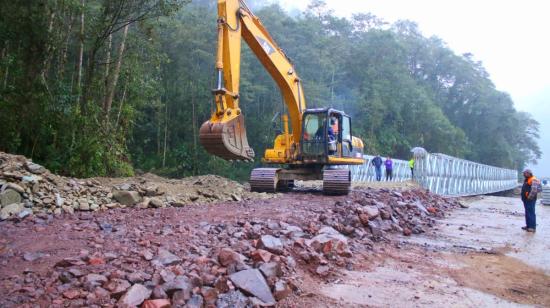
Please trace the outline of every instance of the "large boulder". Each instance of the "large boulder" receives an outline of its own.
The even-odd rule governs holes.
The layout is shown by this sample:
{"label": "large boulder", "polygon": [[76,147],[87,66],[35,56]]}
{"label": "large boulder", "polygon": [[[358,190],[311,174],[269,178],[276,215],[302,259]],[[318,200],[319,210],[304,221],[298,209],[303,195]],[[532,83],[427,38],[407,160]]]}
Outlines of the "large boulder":
{"label": "large boulder", "polygon": [[182,276],[178,276],[173,280],[164,284],[163,289],[166,294],[171,295],[177,292],[180,292],[184,300],[188,300],[190,298],[192,290],[193,290],[193,286],[191,282],[188,277]]}
{"label": "large boulder", "polygon": [[0,205],[3,207],[10,205],[10,204],[21,203],[22,199],[20,193],[14,189],[9,188],[0,193]]}
{"label": "large boulder", "polygon": [[259,242],[259,247],[275,254],[282,254],[283,252],[284,246],[282,241],[278,238],[271,235],[262,235]]}
{"label": "large boulder", "polygon": [[104,285],[104,288],[108,290],[111,294],[114,297],[118,298],[126,292],[130,287],[130,283],[126,280],[122,279],[114,278]]}
{"label": "large boulder", "polygon": [[368,206],[363,209],[365,214],[367,215],[369,220],[371,220],[379,216],[380,214],[380,213],[379,209],[375,206]]}
{"label": "large boulder", "polygon": [[229,276],[230,279],[236,287],[245,292],[251,295],[256,297],[262,301],[266,304],[271,305],[275,305],[275,299],[272,294],[270,289],[265,279],[262,275],[259,270],[255,269],[246,270],[234,273]]}
{"label": "large boulder", "polygon": [[23,204],[21,203],[13,203],[3,207],[0,211],[0,220],[4,220],[17,215],[25,209]]}
{"label": "large boulder", "polygon": [[183,260],[177,256],[173,254],[169,251],[165,249],[161,248],[159,248],[157,258],[153,261],[156,261],[156,263],[159,263],[164,266],[172,265],[180,263]]}
{"label": "large boulder", "polygon": [[218,256],[218,260],[222,266],[227,267],[233,264],[242,264],[246,258],[246,257],[241,254],[240,254],[229,248],[222,248]]}
{"label": "large boulder", "polygon": [[282,274],[281,264],[277,262],[268,262],[270,263],[266,263],[262,264],[259,268],[260,270],[264,275],[265,277],[269,279],[281,276],[283,273]]}
{"label": "large boulder", "polygon": [[136,191],[128,191],[118,190],[114,192],[113,193],[113,198],[119,203],[124,205],[131,206],[140,202],[141,198],[140,194]]}
{"label": "large boulder", "polygon": [[306,241],[306,244],[311,247],[318,252],[322,253],[325,255],[335,254],[345,256],[349,256],[350,253],[348,247],[347,238],[343,235],[334,229],[330,227],[323,227],[319,232],[319,234],[310,240]]}
{"label": "large boulder", "polygon": [[140,284],[135,284],[129,288],[127,292],[121,297],[118,303],[118,307],[134,307],[138,306],[144,302],[144,301],[150,297],[152,291],[148,289],[144,286]]}
{"label": "large boulder", "polygon": [[25,165],[26,169],[30,172],[34,174],[42,174],[46,172],[47,170],[42,166],[38,164],[28,161],[27,161]]}

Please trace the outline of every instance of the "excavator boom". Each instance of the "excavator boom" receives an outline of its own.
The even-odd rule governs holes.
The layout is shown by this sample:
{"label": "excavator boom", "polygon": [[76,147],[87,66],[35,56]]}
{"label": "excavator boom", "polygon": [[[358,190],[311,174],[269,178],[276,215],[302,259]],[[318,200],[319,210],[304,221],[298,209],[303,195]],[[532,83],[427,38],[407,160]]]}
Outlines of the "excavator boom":
{"label": "excavator boom", "polygon": [[[243,115],[239,106],[239,90],[241,47],[241,40],[245,41],[278,85],[288,108],[292,130],[292,138],[286,138],[295,142],[300,141],[302,114],[306,107],[301,82],[293,66],[282,50],[276,44],[260,21],[248,8],[243,0],[218,0],[218,48],[216,66],[218,77],[217,88],[213,90],[215,101],[215,109],[210,119],[203,124],[199,131],[201,143],[208,152],[227,160],[253,160],[254,154],[248,143]],[[290,140],[285,147],[290,148]],[[299,148],[295,144],[294,149]],[[292,154],[288,151],[288,157]]]}

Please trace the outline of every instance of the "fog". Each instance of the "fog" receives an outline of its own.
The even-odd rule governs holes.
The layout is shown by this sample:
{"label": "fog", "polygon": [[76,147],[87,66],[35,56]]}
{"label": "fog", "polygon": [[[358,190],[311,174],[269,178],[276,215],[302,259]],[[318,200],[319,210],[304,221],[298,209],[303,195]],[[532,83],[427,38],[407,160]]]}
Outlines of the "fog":
{"label": "fog", "polygon": [[[341,16],[350,16],[355,13],[370,12],[389,22],[406,19],[416,22],[425,35],[434,35],[440,37],[457,53],[471,52],[477,60],[482,61],[497,88],[511,95],[518,110],[530,112],[540,124],[540,139],[539,144],[544,154],[537,164],[529,166],[539,175],[550,177],[550,79],[548,75],[550,68],[550,42],[547,38],[550,25],[548,1],[477,1],[473,0],[453,1],[426,0],[422,1],[396,0],[371,0],[367,1],[347,0],[326,0],[328,8]],[[290,11],[305,9],[310,2],[309,0],[282,0],[277,2]]]}

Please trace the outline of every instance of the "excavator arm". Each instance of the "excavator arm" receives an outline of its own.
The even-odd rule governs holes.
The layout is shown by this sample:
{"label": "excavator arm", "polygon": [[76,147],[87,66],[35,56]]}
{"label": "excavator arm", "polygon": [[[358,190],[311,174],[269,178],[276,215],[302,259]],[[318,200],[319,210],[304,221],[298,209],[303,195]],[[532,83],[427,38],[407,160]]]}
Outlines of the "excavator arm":
{"label": "excavator arm", "polygon": [[241,43],[243,39],[271,76],[279,87],[288,110],[292,132],[290,133],[286,124],[284,134],[278,137],[279,145],[284,147],[285,161],[289,160],[298,147],[302,128],[302,115],[306,107],[301,81],[289,59],[274,41],[261,22],[248,8],[243,0],[218,0],[218,46],[216,66],[217,72],[217,87],[213,91],[215,99],[215,108],[210,119],[203,124],[200,129],[200,140],[205,149],[210,153],[227,160],[253,160],[254,154],[248,143],[243,115],[239,105],[239,87],[240,77]]}

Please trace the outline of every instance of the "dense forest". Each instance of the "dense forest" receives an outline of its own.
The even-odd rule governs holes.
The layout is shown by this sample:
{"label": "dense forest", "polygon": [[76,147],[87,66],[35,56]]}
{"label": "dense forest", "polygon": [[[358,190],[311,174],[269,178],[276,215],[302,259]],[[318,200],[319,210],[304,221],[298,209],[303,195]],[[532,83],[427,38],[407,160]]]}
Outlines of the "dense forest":
{"label": "dense forest", "polygon": [[[215,78],[216,22],[216,1],[144,0],[16,0],[0,2],[0,150],[26,155],[59,173],[77,176],[129,175],[139,170],[177,177],[211,172],[244,180],[253,164],[226,162],[206,154],[198,141],[198,127],[209,117],[213,102],[211,92]],[[354,134],[366,142],[366,152],[408,158],[411,147],[421,146],[432,152],[440,152],[498,166],[520,169],[541,155],[537,142],[538,125],[529,114],[516,111],[510,95],[496,89],[483,65],[470,54],[457,55],[438,37],[424,37],[414,22],[404,21],[389,24],[369,13],[357,14],[350,18],[336,17],[321,1],[313,0],[306,11],[292,16],[278,5],[266,5],[254,0],[253,7],[275,39],[293,61],[304,83],[308,107],[334,106],[353,116]],[[250,143],[257,153],[256,166],[264,149],[273,142],[275,130],[269,120],[284,107],[279,90],[248,48],[244,48],[242,64],[241,97]]]}

